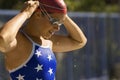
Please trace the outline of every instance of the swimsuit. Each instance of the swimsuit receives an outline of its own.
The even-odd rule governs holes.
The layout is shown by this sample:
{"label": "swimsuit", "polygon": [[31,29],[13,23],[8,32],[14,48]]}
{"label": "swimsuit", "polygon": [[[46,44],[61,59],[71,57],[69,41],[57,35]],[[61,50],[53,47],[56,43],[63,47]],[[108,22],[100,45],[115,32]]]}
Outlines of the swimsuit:
{"label": "swimsuit", "polygon": [[31,54],[27,60],[27,61],[17,68],[11,71],[10,70],[10,75],[12,80],[55,80],[56,64],[56,59],[54,53],[52,51],[49,47],[43,47],[36,43],[32,40],[31,39],[28,35],[24,33],[27,38],[32,42],[33,46]]}

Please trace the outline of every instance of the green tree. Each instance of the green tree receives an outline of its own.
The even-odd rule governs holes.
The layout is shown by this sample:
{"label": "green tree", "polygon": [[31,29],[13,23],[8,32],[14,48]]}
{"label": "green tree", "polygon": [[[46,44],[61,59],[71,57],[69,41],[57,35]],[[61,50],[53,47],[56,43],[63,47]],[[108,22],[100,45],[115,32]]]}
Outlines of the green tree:
{"label": "green tree", "polygon": [[0,9],[19,9],[23,6],[20,5],[23,5],[24,1],[27,1],[25,0],[0,0]]}
{"label": "green tree", "polygon": [[65,0],[66,4],[67,2],[68,10],[71,11],[102,11],[105,7],[105,1],[103,0],[98,0],[100,1],[96,0]]}
{"label": "green tree", "polygon": [[[107,12],[119,12],[120,10],[119,8],[120,4],[118,5],[117,3],[113,4],[107,4],[106,0],[63,0],[65,1],[67,5],[68,11],[89,11],[100,12],[104,12],[102,11]],[[13,1],[9,0],[0,0],[0,9],[21,9],[21,8],[23,4],[26,0],[11,0]]]}

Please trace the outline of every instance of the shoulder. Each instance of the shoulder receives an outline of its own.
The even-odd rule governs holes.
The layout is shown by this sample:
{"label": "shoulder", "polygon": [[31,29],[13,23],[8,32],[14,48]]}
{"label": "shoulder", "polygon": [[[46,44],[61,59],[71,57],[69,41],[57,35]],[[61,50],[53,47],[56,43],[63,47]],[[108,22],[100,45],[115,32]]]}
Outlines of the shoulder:
{"label": "shoulder", "polygon": [[51,49],[52,49],[53,43],[51,40],[42,40],[42,42],[41,46],[48,47]]}
{"label": "shoulder", "polygon": [[8,51],[4,52],[7,53],[8,53],[12,51],[17,51],[23,49],[27,46],[27,47],[31,47],[32,43],[30,41],[22,32],[18,32],[15,39],[12,41],[8,47]]}

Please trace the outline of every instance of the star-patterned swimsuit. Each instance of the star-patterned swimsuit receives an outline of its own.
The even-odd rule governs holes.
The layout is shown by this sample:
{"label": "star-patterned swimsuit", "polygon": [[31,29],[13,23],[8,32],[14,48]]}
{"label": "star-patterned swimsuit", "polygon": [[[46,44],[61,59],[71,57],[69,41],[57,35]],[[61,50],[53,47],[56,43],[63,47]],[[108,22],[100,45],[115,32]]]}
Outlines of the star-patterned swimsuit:
{"label": "star-patterned swimsuit", "polygon": [[17,68],[11,71],[10,70],[10,75],[12,80],[55,80],[56,64],[56,59],[54,54],[50,48],[48,47],[43,47],[31,40],[29,36],[24,33],[29,40],[33,43],[33,46],[31,54],[27,60],[27,61]]}

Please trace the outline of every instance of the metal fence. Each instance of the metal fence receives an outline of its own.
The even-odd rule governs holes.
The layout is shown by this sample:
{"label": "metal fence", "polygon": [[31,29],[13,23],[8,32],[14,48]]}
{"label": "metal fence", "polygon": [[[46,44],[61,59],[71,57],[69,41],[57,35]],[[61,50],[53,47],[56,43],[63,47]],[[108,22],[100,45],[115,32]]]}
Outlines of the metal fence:
{"label": "metal fence", "polygon": [[[57,80],[111,80],[115,79],[116,80],[120,80],[120,76],[119,78],[120,72],[120,36],[119,38],[120,32],[120,17],[118,13],[109,13],[111,14],[105,13],[96,13],[92,12],[87,13],[77,12],[68,12],[69,16],[78,24],[85,34],[88,40],[88,41],[85,47],[81,49],[65,53],[57,54],[56,55],[58,64],[57,68],[57,72],[56,77],[57,75]],[[0,23],[1,25],[5,22],[9,20],[11,18],[16,14],[19,12],[17,11],[6,11],[0,10]],[[66,33],[66,30],[62,26],[60,33]]]}

